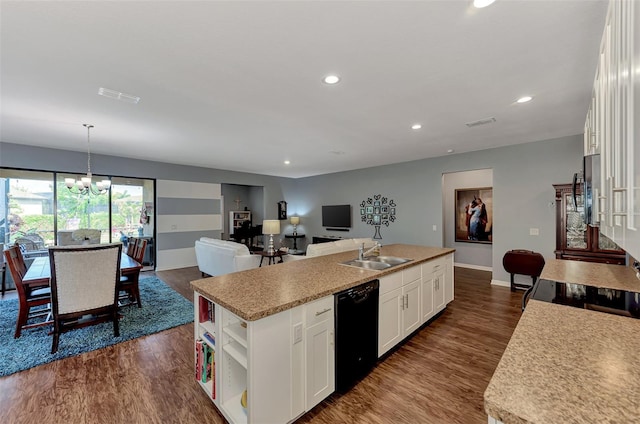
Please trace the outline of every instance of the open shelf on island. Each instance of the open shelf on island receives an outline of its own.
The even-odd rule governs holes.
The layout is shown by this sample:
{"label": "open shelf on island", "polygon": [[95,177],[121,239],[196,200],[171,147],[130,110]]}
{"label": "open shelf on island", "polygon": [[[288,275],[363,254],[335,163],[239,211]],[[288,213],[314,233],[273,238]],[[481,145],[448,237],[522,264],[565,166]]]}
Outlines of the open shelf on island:
{"label": "open shelf on island", "polygon": [[232,342],[223,346],[224,351],[230,355],[234,359],[242,366],[246,369],[247,367],[247,357],[246,350],[238,343]]}
{"label": "open shelf on island", "polygon": [[223,328],[223,331],[230,336],[246,349],[247,347],[247,329],[241,325],[241,322],[237,322],[227,326]]}
{"label": "open shelf on island", "polygon": [[213,322],[209,321],[203,321],[205,322],[200,322],[199,325],[201,328],[213,335],[215,335],[215,325]]}
{"label": "open shelf on island", "polygon": [[234,423],[247,423],[247,415],[242,407],[241,402],[242,392],[236,396],[234,396],[227,401],[223,403],[222,407],[232,418]]}

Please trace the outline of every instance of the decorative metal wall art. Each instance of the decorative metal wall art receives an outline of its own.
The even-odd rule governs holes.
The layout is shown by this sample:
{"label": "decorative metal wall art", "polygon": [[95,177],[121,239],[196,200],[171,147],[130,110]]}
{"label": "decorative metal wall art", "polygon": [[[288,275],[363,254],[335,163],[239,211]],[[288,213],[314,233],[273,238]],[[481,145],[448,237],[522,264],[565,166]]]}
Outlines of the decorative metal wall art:
{"label": "decorative metal wall art", "polygon": [[374,239],[382,239],[380,228],[383,225],[388,227],[390,223],[396,221],[396,205],[394,201],[382,196],[381,194],[378,194],[363,200],[360,205],[360,209],[361,221],[369,225],[373,225],[375,228]]}

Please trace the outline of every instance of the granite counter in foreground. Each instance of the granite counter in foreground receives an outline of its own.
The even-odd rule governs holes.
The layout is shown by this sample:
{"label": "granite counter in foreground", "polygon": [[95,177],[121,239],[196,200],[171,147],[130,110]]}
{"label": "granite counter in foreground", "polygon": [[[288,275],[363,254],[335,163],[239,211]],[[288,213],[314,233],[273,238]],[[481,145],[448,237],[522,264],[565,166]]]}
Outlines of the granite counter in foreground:
{"label": "granite counter in foreground", "polygon": [[405,269],[438,257],[452,253],[456,249],[399,244],[382,246],[381,255],[402,257],[413,259],[409,262],[382,271],[368,270],[340,264],[357,257],[357,250],[293,261],[225,275],[197,280],[191,282],[191,288],[245,320],[252,321],[304,304],[321,297],[339,292],[385,275]]}
{"label": "granite counter in foreground", "polygon": [[544,302],[530,300],[523,314],[484,394],[485,408],[486,413],[506,424],[526,423],[640,423],[640,320]]}
{"label": "granite counter in foreground", "polygon": [[640,292],[640,280],[636,277],[635,272],[631,267],[622,265],[614,265],[571,260],[550,259],[546,261],[545,265],[540,278],[555,281],[588,285],[589,286],[607,288],[636,292]]}

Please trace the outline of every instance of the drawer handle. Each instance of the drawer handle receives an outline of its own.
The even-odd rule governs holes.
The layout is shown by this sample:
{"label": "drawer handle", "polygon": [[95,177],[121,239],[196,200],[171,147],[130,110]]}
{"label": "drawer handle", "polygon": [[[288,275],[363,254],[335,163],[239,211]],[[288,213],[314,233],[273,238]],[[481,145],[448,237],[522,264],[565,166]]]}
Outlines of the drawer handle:
{"label": "drawer handle", "polygon": [[331,308],[328,308],[322,311],[316,312],[315,315],[316,317],[325,313],[331,311]]}

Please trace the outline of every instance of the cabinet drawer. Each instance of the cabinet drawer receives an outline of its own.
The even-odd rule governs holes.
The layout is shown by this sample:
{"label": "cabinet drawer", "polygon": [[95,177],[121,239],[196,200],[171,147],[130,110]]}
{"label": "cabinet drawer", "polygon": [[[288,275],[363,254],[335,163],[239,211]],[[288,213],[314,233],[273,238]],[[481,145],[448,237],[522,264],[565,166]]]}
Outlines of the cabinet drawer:
{"label": "cabinet drawer", "polygon": [[396,272],[379,278],[379,293],[380,295],[384,294],[401,287],[403,282],[402,272]]}
{"label": "cabinet drawer", "polygon": [[422,278],[422,269],[420,265],[419,265],[406,269],[402,271],[403,285],[404,285]]}
{"label": "cabinet drawer", "polygon": [[439,257],[441,258],[434,259],[430,261],[423,264],[422,267],[422,271],[423,275],[430,275],[434,273],[443,271],[445,269],[447,261],[445,257]]}
{"label": "cabinet drawer", "polygon": [[333,318],[334,312],[334,296],[330,295],[312,302],[306,305],[305,306],[305,320],[307,328],[313,325],[327,320]]}

